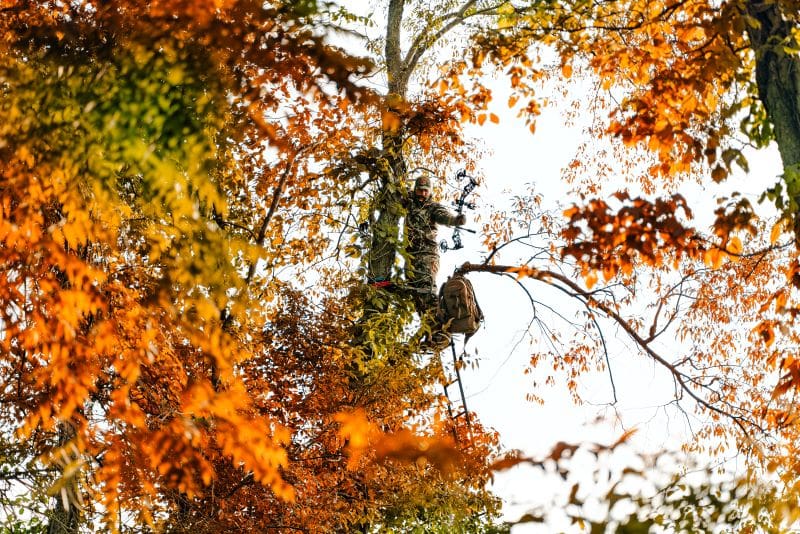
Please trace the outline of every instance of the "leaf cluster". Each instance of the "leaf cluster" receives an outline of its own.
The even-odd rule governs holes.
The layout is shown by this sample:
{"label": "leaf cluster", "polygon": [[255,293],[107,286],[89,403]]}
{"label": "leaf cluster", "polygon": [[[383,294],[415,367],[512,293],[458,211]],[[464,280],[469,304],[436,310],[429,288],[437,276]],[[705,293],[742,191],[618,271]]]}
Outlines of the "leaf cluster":
{"label": "leaf cluster", "polygon": [[[460,480],[443,479],[435,466],[408,465],[406,457],[359,471],[348,471],[344,441],[339,434],[335,414],[358,405],[401,436],[410,419],[421,419],[421,433],[443,409],[429,388],[435,377],[429,366],[418,370],[399,340],[380,335],[379,325],[404,326],[408,312],[395,310],[369,329],[380,358],[367,359],[351,346],[353,310],[341,301],[291,289],[304,266],[322,260],[332,244],[329,232],[350,208],[358,189],[351,175],[325,172],[327,162],[347,158],[358,128],[343,129],[343,123],[362,120],[373,95],[350,78],[370,66],[331,47],[297,16],[314,15],[314,6],[235,2],[120,2],[102,4],[33,2],[4,6],[0,32],[0,124],[0,374],[5,385],[0,398],[0,417],[27,461],[58,470],[49,486],[63,508],[80,511],[86,524],[102,520],[109,530],[261,531],[265,529],[348,530],[354,526],[454,521],[448,504],[459,496],[473,508],[456,521],[475,521],[482,511],[496,512],[496,502],[482,489],[486,471],[459,470]],[[349,262],[343,262],[318,284],[332,295],[345,294]],[[473,459],[478,467],[497,440],[487,433],[486,444]]]}

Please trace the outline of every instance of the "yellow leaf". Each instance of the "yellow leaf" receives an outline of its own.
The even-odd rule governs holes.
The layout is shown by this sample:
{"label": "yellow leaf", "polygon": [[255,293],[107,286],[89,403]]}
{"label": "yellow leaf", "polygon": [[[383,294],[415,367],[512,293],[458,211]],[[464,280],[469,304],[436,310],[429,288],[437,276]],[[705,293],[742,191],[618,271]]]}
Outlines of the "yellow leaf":
{"label": "yellow leaf", "polygon": [[770,245],[774,245],[780,236],[783,231],[784,227],[784,219],[781,219],[774,225],[771,231],[770,236]]}
{"label": "yellow leaf", "polygon": [[496,12],[500,15],[512,15],[515,13],[515,9],[513,5],[509,2],[504,2],[501,6],[497,8]]}
{"label": "yellow leaf", "polygon": [[787,300],[787,295],[785,291],[781,291],[776,294],[775,300],[775,305],[776,311],[781,311],[785,307]]}
{"label": "yellow leaf", "polygon": [[177,85],[181,84],[184,80],[185,74],[181,68],[173,66],[169,71],[167,75],[167,81],[173,85]]}
{"label": "yellow leaf", "polygon": [[19,160],[26,164],[29,168],[33,167],[35,161],[33,156],[29,150],[25,146],[21,146],[17,151],[16,155]]}
{"label": "yellow leaf", "polygon": [[493,123],[498,124],[499,122],[499,118],[496,114],[492,113],[489,116],[490,121]]}
{"label": "yellow leaf", "polygon": [[706,265],[715,269],[719,268],[721,265],[725,256],[723,252],[718,249],[714,248],[706,251],[703,256],[703,260]]}
{"label": "yellow leaf", "polygon": [[478,123],[479,125],[483,125],[485,123],[486,119],[486,114],[483,114],[483,113],[478,116]]}
{"label": "yellow leaf", "polygon": [[572,74],[572,69],[571,65],[567,64],[563,64],[561,68],[562,74],[565,78],[570,78]]}
{"label": "yellow leaf", "polygon": [[513,108],[514,106],[518,101],[519,97],[513,95],[509,97],[508,102],[508,106],[509,108]]}
{"label": "yellow leaf", "polygon": [[741,255],[743,250],[743,246],[739,237],[734,236],[734,237],[730,239],[728,243],[727,250],[729,254],[737,255]]}

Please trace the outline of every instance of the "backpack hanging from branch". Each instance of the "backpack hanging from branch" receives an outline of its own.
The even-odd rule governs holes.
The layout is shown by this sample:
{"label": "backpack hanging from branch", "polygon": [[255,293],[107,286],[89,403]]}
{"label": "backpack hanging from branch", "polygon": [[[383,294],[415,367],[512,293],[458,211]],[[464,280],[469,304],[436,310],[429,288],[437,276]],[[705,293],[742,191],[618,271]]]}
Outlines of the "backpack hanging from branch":
{"label": "backpack hanging from branch", "polygon": [[443,284],[439,292],[437,319],[447,332],[452,334],[461,333],[465,334],[465,345],[479,328],[484,318],[483,312],[477,302],[472,284],[463,274],[456,272]]}

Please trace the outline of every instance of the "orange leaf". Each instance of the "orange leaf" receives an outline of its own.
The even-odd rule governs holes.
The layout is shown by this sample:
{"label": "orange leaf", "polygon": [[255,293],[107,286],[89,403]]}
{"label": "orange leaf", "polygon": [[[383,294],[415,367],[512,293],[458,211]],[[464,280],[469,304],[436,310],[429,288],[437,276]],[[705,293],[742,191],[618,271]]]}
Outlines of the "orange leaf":
{"label": "orange leaf", "polygon": [[715,269],[719,268],[723,261],[725,254],[718,249],[714,248],[706,251],[703,256],[703,260],[706,265]]}
{"label": "orange leaf", "polygon": [[728,175],[728,171],[718,164],[712,171],[712,175],[711,176],[713,181],[717,183],[722,182]]}
{"label": "orange leaf", "polygon": [[579,212],[579,210],[578,206],[573,206],[563,211],[563,216],[566,218],[571,219],[575,214]]}
{"label": "orange leaf", "polygon": [[510,273],[514,273],[517,275],[517,279],[521,279],[526,277],[535,276],[538,272],[537,270],[531,267],[526,265],[522,265],[522,266],[510,268],[506,272]]}
{"label": "orange leaf", "polygon": [[774,225],[771,231],[770,236],[770,245],[774,245],[784,230],[784,226],[785,220],[781,219]]}
{"label": "orange leaf", "polygon": [[618,268],[617,265],[612,263],[613,264],[607,264],[603,266],[603,279],[607,282],[613,278],[616,274]]}
{"label": "orange leaf", "polygon": [[531,461],[528,458],[512,456],[507,456],[499,460],[498,460],[491,464],[490,469],[493,471],[501,471],[509,469],[523,463]]}
{"label": "orange leaf", "polygon": [[389,111],[384,111],[382,114],[382,126],[385,131],[395,132],[399,129],[401,125],[401,121],[397,114],[393,112]]}
{"label": "orange leaf", "polygon": [[761,323],[758,327],[756,327],[757,332],[764,342],[768,348],[770,346],[775,342],[775,334],[772,326],[773,325],[766,321]]}
{"label": "orange leaf", "polygon": [[776,311],[782,311],[786,304],[787,300],[787,296],[786,291],[782,290],[777,293],[775,300],[775,305]]}
{"label": "orange leaf", "polygon": [[618,439],[610,448],[612,450],[616,448],[616,447],[629,441],[630,438],[635,434],[636,434],[638,429],[634,427],[627,430],[623,432],[623,433]]}

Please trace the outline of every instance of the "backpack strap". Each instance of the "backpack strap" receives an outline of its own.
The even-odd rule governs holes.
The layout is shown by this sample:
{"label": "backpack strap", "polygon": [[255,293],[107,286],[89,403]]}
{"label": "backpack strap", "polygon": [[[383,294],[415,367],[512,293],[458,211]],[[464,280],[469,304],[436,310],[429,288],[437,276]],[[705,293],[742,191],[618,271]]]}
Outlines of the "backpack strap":
{"label": "backpack strap", "polygon": [[469,285],[469,288],[473,298],[472,299],[478,312],[478,317],[480,322],[484,322],[484,315],[476,297],[475,293],[474,288],[470,280],[463,275],[461,275],[466,283]]}
{"label": "backpack strap", "polygon": [[445,309],[444,306],[444,289],[447,283],[451,279],[448,276],[448,280],[443,283],[439,289],[438,294],[436,305],[435,319],[440,323],[444,322]]}

